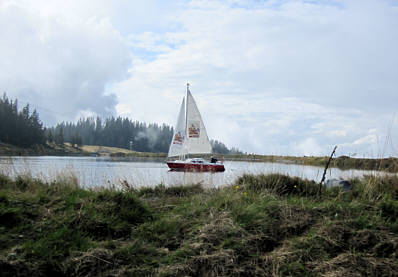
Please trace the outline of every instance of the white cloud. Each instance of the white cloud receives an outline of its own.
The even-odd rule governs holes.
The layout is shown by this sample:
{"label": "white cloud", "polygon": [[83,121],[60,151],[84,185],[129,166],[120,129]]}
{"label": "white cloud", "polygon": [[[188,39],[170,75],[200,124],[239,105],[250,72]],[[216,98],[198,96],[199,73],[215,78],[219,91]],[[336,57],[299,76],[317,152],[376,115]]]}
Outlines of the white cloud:
{"label": "white cloud", "polygon": [[[378,132],[382,132],[383,125],[396,109],[398,80],[398,65],[395,50],[398,46],[398,27],[398,11],[385,1],[360,1],[338,2],[330,5],[293,1],[275,2],[244,6],[241,2],[193,1],[175,20],[182,27],[177,31],[153,35],[147,33],[141,38],[145,49],[163,52],[150,61],[137,59],[129,79],[117,85],[115,89],[120,100],[118,111],[145,121],[164,121],[173,125],[186,80],[191,82],[192,90],[203,114],[210,136],[252,152],[284,154],[302,153],[303,147],[317,141],[318,148],[305,148],[314,152],[327,154],[334,145],[354,141],[364,136],[368,129],[377,127]],[[159,41],[178,41],[176,47],[157,49]],[[302,150],[295,149],[300,143]],[[365,145],[362,151],[368,152]]]}
{"label": "white cloud", "polygon": [[[142,121],[174,124],[181,99],[185,91],[185,83],[189,81],[207,127],[210,137],[247,151],[268,154],[329,154],[334,145],[339,145],[339,155],[356,152],[371,156],[383,143],[374,142],[374,136],[383,140],[388,132],[392,142],[396,137],[396,123],[389,125],[398,104],[398,55],[398,7],[388,0],[314,1],[169,1],[165,3],[161,1],[47,1],[41,0],[37,2],[21,1],[21,5],[1,6],[0,39],[8,37],[8,44],[0,44],[1,66],[10,70],[0,70],[0,83],[8,91],[18,91],[21,97],[35,96],[28,99],[65,113],[74,115],[93,112],[101,114],[112,112],[116,98],[105,94],[113,91],[117,96],[117,113]],[[392,145],[384,155],[396,154]],[[132,64],[127,72],[130,57]],[[16,24],[7,24],[12,19]]]}
{"label": "white cloud", "polygon": [[325,152],[314,138],[311,137],[306,139],[298,143],[297,147],[298,151],[297,151],[299,155],[321,155]]}
{"label": "white cloud", "polygon": [[11,1],[4,1],[0,7],[0,56],[0,86],[9,96],[18,98],[22,103],[28,102],[38,109],[42,118],[47,124],[62,120],[75,119],[80,114],[89,112],[105,116],[115,113],[114,107],[117,101],[115,96],[105,92],[106,86],[127,76],[126,71],[130,63],[130,54],[126,43],[107,18],[100,18],[90,17],[78,18],[72,13],[67,13],[63,10],[53,10],[44,4],[40,9],[28,1],[15,2]]}
{"label": "white cloud", "polygon": [[373,134],[369,134],[371,135],[368,135],[364,137],[358,139],[353,142],[353,145],[370,144],[368,143],[373,144],[377,142],[377,135]]}

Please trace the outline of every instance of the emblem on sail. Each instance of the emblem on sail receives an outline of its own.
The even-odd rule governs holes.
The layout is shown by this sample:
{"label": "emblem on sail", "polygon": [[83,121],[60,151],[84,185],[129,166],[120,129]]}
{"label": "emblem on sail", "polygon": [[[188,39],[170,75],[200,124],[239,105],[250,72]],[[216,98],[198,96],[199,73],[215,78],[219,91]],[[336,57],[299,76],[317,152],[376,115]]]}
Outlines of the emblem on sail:
{"label": "emblem on sail", "polygon": [[191,122],[189,128],[188,127],[189,138],[199,138],[200,136],[200,123],[198,122]]}
{"label": "emblem on sail", "polygon": [[184,140],[184,135],[180,132],[178,132],[174,135],[173,144],[177,144],[182,145]]}

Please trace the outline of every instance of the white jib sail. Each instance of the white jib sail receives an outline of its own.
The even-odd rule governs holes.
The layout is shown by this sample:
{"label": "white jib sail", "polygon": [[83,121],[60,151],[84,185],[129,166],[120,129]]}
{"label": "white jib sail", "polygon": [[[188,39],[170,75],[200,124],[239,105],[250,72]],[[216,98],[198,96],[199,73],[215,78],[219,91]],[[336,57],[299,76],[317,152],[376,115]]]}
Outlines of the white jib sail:
{"label": "white jib sail", "polygon": [[179,113],[173,136],[170,146],[168,154],[168,157],[184,155],[186,152],[185,143],[186,139],[185,126],[185,97],[182,102],[182,104]]}
{"label": "white jib sail", "polygon": [[204,154],[212,152],[212,148],[208,138],[206,130],[200,114],[196,104],[189,90],[187,92],[187,103],[186,126],[186,139],[185,146],[189,154]]}

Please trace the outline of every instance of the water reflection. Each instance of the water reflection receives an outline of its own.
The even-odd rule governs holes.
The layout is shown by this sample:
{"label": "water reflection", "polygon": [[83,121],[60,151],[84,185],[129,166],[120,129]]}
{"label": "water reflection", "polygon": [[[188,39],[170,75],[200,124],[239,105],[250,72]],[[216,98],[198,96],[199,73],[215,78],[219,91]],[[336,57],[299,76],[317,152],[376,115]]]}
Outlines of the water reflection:
{"label": "water reflection", "polygon": [[[229,161],[225,162],[226,171],[219,173],[209,173],[179,172],[169,171],[167,166],[162,159],[150,158],[120,158],[98,157],[66,157],[41,156],[37,157],[0,157],[0,171],[11,176],[26,174],[48,181],[55,180],[66,177],[76,177],[80,185],[87,187],[118,185],[125,181],[130,185],[137,187],[144,186],[153,186],[161,183],[165,185],[174,185],[200,183],[208,187],[217,187],[233,183],[236,178],[246,173],[258,174],[281,173],[317,181],[320,181],[323,171],[321,167],[290,164],[254,162],[235,162]],[[359,177],[369,174],[374,174],[376,172],[360,170],[341,170],[333,168],[328,170],[327,178],[346,178]]]}

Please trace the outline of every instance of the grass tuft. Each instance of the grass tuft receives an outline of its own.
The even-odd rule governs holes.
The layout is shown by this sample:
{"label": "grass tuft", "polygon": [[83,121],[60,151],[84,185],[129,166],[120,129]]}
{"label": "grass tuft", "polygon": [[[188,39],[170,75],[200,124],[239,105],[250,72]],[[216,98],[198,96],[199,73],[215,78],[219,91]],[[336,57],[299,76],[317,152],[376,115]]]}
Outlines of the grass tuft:
{"label": "grass tuft", "polygon": [[265,190],[271,193],[279,195],[293,195],[310,196],[314,196],[318,193],[319,187],[314,181],[304,180],[300,178],[296,177],[291,177],[286,175],[280,174],[272,174],[266,175],[262,174],[258,175],[252,175],[246,174],[237,179],[237,184],[243,186],[249,190],[256,192],[260,192]]}

